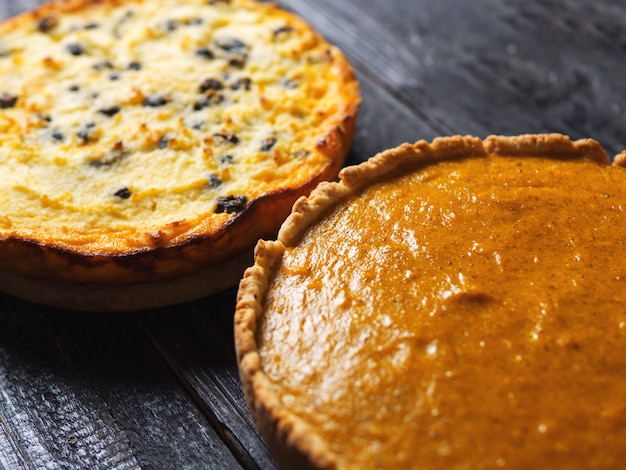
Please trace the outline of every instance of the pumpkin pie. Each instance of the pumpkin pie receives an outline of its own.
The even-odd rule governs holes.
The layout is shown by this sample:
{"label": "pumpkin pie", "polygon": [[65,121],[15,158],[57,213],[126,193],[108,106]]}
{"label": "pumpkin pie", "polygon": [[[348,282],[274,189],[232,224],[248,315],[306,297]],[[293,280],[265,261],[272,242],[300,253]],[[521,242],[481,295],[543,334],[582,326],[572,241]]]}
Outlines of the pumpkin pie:
{"label": "pumpkin pie", "polygon": [[626,268],[626,153],[616,157],[613,165],[598,142],[550,134],[512,137],[453,137],[402,145],[340,172],[340,182],[320,184],[308,198],[300,198],[275,241],[258,242],[254,263],[240,283],[235,322],[237,351],[246,396],[257,425],[281,464],[288,468],[345,469],[419,468],[424,469],[533,468],[616,469],[626,461]]}

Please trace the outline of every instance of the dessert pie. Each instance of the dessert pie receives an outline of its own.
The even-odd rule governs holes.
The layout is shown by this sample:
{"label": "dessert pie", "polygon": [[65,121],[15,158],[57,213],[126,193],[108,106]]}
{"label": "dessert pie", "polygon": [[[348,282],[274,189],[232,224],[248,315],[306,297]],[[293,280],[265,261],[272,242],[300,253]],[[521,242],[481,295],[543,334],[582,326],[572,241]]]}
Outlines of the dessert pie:
{"label": "dessert pie", "polygon": [[299,200],[274,241],[262,241],[257,245],[254,264],[240,283],[235,322],[237,351],[245,394],[260,431],[285,468],[411,468],[440,469],[517,468],[620,468],[626,458],[626,262],[626,154],[619,155],[612,165],[598,142],[550,134],[486,138],[452,137],[406,144],[341,171],[339,183],[322,183],[307,197]]}
{"label": "dessert pie", "polygon": [[77,309],[120,310],[149,307],[201,296],[238,282],[245,267],[251,264],[254,244],[262,237],[273,237],[297,198],[309,192],[319,181],[336,178],[350,146],[360,99],[355,75],[343,55],[297,17],[270,4],[244,0],[59,0],[0,24],[0,266],[1,289],[37,302]]}

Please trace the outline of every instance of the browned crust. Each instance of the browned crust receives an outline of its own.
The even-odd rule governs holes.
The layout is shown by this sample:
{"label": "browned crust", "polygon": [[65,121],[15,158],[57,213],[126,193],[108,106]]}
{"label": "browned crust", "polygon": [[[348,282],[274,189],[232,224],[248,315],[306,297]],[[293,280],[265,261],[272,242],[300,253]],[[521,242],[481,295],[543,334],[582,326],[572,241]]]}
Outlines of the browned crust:
{"label": "browned crust", "polygon": [[[126,286],[131,283],[171,280],[226,261],[251,249],[260,238],[274,237],[280,224],[289,213],[294,202],[299,196],[307,194],[321,181],[334,179],[342,166],[352,142],[360,100],[359,87],[352,68],[339,50],[328,44],[329,53],[341,85],[341,106],[328,117],[321,130],[316,151],[326,158],[326,166],[297,185],[290,183],[272,192],[267,192],[248,202],[244,209],[217,228],[212,224],[202,222],[186,231],[178,227],[163,227],[163,232],[156,233],[154,246],[147,246],[119,253],[103,250],[88,250],[69,248],[53,241],[21,236],[16,234],[0,237],[0,270],[15,274],[19,278],[31,278],[35,280],[99,285]],[[128,0],[58,0],[8,20],[0,25],[0,29],[18,27],[22,24],[50,15],[77,11],[95,6],[108,7],[125,4]],[[302,20],[286,12],[280,12],[293,21],[304,24]],[[231,0],[244,6],[257,3],[247,0]],[[13,287],[8,279],[4,287],[10,292]],[[212,292],[211,285],[204,292]],[[273,4],[268,8],[278,8]]]}
{"label": "browned crust", "polygon": [[245,396],[257,426],[276,459],[287,468],[310,469],[336,469],[335,456],[331,455],[322,439],[305,423],[290,413],[280,402],[277,396],[273,394],[271,384],[268,378],[262,371],[255,335],[257,330],[257,322],[262,314],[262,300],[267,289],[267,282],[275,262],[279,260],[284,247],[280,242],[266,241],[260,240],[255,250],[255,265],[247,269],[239,287],[235,320],[235,334],[239,367]]}
{"label": "browned crust", "polygon": [[604,149],[600,146],[598,142],[592,139],[583,139],[572,141],[569,137],[559,134],[542,134],[538,135],[523,135],[515,137],[489,136],[484,142],[485,148],[488,153],[499,155],[520,156],[549,156],[553,158],[571,158],[573,156],[580,158],[586,158],[603,163],[609,164],[610,161]]}
{"label": "browned crust", "polygon": [[[360,165],[344,168],[340,173],[340,181],[335,183],[321,183],[308,198],[300,198],[281,228],[277,241],[259,241],[255,251],[255,264],[246,271],[239,288],[235,317],[235,340],[241,378],[248,403],[259,429],[279,461],[286,468],[334,469],[342,467],[340,457],[331,452],[326,442],[307,424],[291,413],[273,392],[273,384],[263,370],[256,337],[264,312],[264,303],[270,279],[286,248],[297,244],[302,234],[331,208],[366,185],[401,171],[407,172],[424,165],[444,160],[473,157],[479,158],[490,154],[518,156],[544,156],[549,158],[591,159],[609,165],[610,161],[602,147],[592,139],[572,141],[568,137],[557,134],[540,135],[524,135],[515,137],[491,136],[483,140],[473,137],[454,136],[436,139],[431,143],[420,141],[414,144],[405,144],[377,155]],[[626,162],[626,151],[616,157],[615,164],[624,166]]]}
{"label": "browned crust", "polygon": [[614,164],[622,167],[626,167],[626,150],[624,150],[615,156],[613,162]]}
{"label": "browned crust", "polygon": [[175,243],[149,248],[140,249],[124,254],[93,253],[88,254],[18,236],[0,239],[0,268],[32,279],[55,279],[61,281],[88,283],[123,284],[169,279],[190,273],[205,266],[225,261],[252,247],[261,238],[274,237],[279,226],[289,213],[294,201],[300,196],[309,193],[319,182],[335,178],[348,152],[354,130],[355,114],[345,121],[344,128],[334,127],[328,135],[333,136],[324,150],[328,153],[328,164],[322,171],[312,176],[303,184],[297,187],[284,188],[261,196],[249,202],[246,208],[216,230],[195,234]]}
{"label": "browned crust", "polygon": [[27,278],[5,271],[0,271],[0,284],[7,293],[23,299],[47,306],[74,310],[100,312],[113,312],[130,311],[160,307],[175,303],[180,303],[209,295],[228,288],[236,284],[245,268],[251,265],[254,256],[251,250],[217,265],[209,266],[182,277],[154,282],[136,283],[125,285],[98,285]]}

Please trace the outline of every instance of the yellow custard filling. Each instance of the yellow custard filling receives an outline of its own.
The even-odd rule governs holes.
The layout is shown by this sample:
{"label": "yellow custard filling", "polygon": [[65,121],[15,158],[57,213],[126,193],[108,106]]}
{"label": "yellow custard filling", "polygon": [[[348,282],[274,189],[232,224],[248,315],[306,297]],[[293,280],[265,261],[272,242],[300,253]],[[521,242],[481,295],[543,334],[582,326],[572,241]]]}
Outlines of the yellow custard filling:
{"label": "yellow custard filling", "polygon": [[349,83],[347,65],[341,55],[303,22],[273,5],[249,1],[165,0],[83,1],[24,15],[0,24],[0,223],[0,237],[18,236],[48,240],[73,250],[104,249],[116,252],[155,245],[154,236],[175,237],[188,234],[199,225],[216,232],[245,207],[246,203],[275,191],[289,191],[320,173],[330,164],[321,139],[335,126],[328,120],[336,113],[342,117],[345,96],[356,97],[356,83]]}
{"label": "yellow custard filling", "polygon": [[271,278],[258,340],[262,367],[282,404],[311,427],[336,455],[340,466],[352,468],[618,468],[626,459],[626,268],[624,243],[626,239],[626,169],[593,161],[491,156],[436,163],[407,175],[387,178],[350,197],[307,231],[296,247],[286,247],[279,269]]}

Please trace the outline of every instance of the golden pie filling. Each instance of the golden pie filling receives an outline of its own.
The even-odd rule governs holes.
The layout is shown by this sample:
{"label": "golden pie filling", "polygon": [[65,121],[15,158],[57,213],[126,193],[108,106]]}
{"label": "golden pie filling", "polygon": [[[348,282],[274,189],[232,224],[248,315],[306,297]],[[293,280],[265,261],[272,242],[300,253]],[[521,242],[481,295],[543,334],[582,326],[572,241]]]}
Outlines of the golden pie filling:
{"label": "golden pie filling", "polygon": [[405,175],[387,177],[348,197],[304,233],[295,246],[287,246],[270,280],[257,335],[261,368],[278,402],[318,435],[340,468],[617,468],[626,461],[626,188],[626,169],[586,159],[489,156],[441,161]]}

